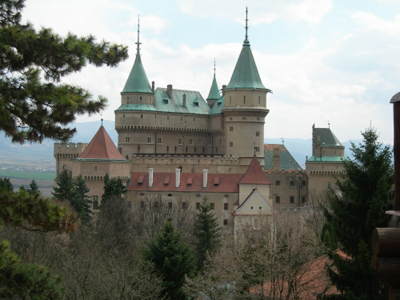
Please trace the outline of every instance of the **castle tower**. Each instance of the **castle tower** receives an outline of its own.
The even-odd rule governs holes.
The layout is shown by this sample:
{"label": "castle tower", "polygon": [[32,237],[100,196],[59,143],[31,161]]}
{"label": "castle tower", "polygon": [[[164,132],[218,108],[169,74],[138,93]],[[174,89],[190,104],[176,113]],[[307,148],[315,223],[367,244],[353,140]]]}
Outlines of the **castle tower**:
{"label": "castle tower", "polygon": [[220,95],[216,79],[216,73],[215,60],[214,62],[214,75],[212,83],[209,94],[206,100],[211,109],[212,109],[216,101],[217,101],[220,99]]}
{"label": "castle tower", "polygon": [[[137,45],[135,62],[131,70],[122,92],[121,93],[121,105],[115,112],[115,127],[119,137],[118,143],[119,151],[126,157],[130,157],[126,155],[139,151],[136,144],[134,145],[132,132],[130,128],[135,122],[137,117],[133,113],[134,108],[139,108],[138,110],[143,110],[140,108],[148,107],[153,107],[154,103],[154,88],[150,87],[148,79],[141,60],[140,47],[140,24],[138,20],[138,32],[136,45]],[[137,142],[144,137],[139,137]]]}
{"label": "castle tower", "polygon": [[271,91],[266,88],[261,81],[255,61],[251,50],[247,32],[248,28],[247,7],[246,10],[246,31],[245,38],[241,52],[229,83],[224,90],[225,98],[225,106],[222,111],[224,116],[225,130],[225,151],[226,155],[239,156],[242,160],[241,165],[248,165],[254,154],[256,155],[260,163],[263,165],[264,128],[265,118],[269,111],[266,107],[266,103],[267,93]]}

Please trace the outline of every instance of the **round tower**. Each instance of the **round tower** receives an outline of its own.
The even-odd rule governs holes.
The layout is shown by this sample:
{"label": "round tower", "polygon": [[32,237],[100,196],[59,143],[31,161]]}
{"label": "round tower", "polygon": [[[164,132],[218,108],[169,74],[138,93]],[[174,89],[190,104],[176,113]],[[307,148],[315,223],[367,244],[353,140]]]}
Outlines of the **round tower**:
{"label": "round tower", "polygon": [[224,116],[225,130],[226,155],[239,156],[243,162],[249,161],[255,153],[262,166],[264,163],[264,128],[265,118],[269,111],[267,108],[267,93],[271,91],[264,86],[260,78],[256,64],[250,47],[250,43],[248,37],[248,28],[247,7],[246,9],[246,24],[245,28],[246,32],[242,49],[233,73],[229,83],[224,90],[225,98],[225,105],[222,111]]}

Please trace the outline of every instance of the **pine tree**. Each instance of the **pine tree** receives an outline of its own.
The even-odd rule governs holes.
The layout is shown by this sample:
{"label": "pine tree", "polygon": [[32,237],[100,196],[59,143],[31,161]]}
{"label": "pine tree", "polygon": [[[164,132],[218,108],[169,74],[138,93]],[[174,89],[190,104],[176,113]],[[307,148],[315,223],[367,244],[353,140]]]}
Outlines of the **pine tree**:
{"label": "pine tree", "polygon": [[100,95],[96,101],[88,91],[78,86],[71,85],[60,82],[63,77],[79,71],[89,63],[98,67],[105,65],[110,66],[115,66],[121,61],[127,58],[127,47],[106,42],[95,43],[95,38],[91,35],[79,38],[70,32],[65,38],[61,37],[48,28],[43,28],[39,31],[35,30],[32,24],[21,23],[21,12],[24,6],[24,0],[0,0],[0,52],[2,58],[0,64],[0,129],[12,138],[12,142],[40,142],[45,138],[49,138],[66,141],[77,131],[64,126],[73,122],[77,115],[97,113],[105,108],[107,100]]}
{"label": "pine tree", "polygon": [[62,201],[68,201],[73,202],[76,196],[74,181],[71,176],[70,176],[66,170],[64,170],[57,178],[56,180],[56,184],[53,188],[54,192],[52,192],[53,196],[59,200]]}
{"label": "pine tree", "polygon": [[28,192],[31,196],[37,193],[40,193],[39,188],[39,187],[34,179],[32,179],[31,183],[29,185],[30,188],[27,190]]}
{"label": "pine tree", "polygon": [[328,267],[328,273],[332,281],[344,295],[345,299],[387,299],[387,290],[376,272],[370,268],[372,255],[371,240],[373,229],[377,227],[387,226],[388,219],[384,212],[390,208],[391,204],[389,197],[389,192],[394,182],[394,173],[391,163],[391,151],[389,146],[383,146],[377,142],[378,136],[374,129],[367,129],[363,134],[363,142],[358,146],[352,143],[351,150],[354,156],[354,160],[344,160],[344,174],[342,179],[337,181],[338,190],[329,194],[330,209],[325,209],[324,212],[332,232],[336,237],[342,250],[346,257],[341,256],[337,251],[331,251],[329,255],[333,261],[332,265]]}
{"label": "pine tree", "polygon": [[121,179],[119,178],[110,178],[108,174],[106,174],[104,178],[104,192],[102,196],[102,204],[113,198],[121,198],[122,196],[125,192],[125,187]]}
{"label": "pine tree", "polygon": [[87,194],[88,194],[90,190],[87,186],[84,179],[83,179],[81,175],[78,175],[74,180],[75,197],[73,199],[71,203],[72,207],[76,210],[79,216],[83,223],[86,223],[90,222],[91,218],[91,212],[92,214],[90,207],[92,202]]}
{"label": "pine tree", "polygon": [[206,258],[207,253],[211,255],[218,251],[220,244],[220,231],[221,229],[218,225],[218,219],[215,215],[211,210],[211,205],[207,201],[208,198],[204,197],[197,214],[195,223],[194,228],[194,234],[197,239],[196,248],[197,253],[198,271],[202,270],[204,262]]}
{"label": "pine tree", "polygon": [[10,180],[11,179],[4,177],[6,178],[0,178],[0,189],[4,190],[8,192],[12,192],[13,190],[13,186]]}
{"label": "pine tree", "polygon": [[175,300],[186,299],[185,293],[183,291],[182,287],[185,281],[185,276],[193,277],[196,269],[196,261],[189,246],[182,240],[180,232],[176,232],[171,222],[167,222],[156,239],[152,240],[149,244],[143,251],[144,258],[153,264],[156,271],[163,279],[163,295],[168,299]]}

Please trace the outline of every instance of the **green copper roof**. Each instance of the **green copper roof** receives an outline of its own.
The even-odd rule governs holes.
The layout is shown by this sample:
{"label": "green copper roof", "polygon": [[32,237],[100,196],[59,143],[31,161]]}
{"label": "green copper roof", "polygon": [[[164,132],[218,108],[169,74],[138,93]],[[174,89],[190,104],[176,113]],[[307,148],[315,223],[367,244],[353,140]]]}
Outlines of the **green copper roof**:
{"label": "green copper roof", "polygon": [[258,89],[267,90],[264,86],[261,81],[255,61],[252,53],[248,39],[246,38],[243,45],[240,55],[237,62],[233,73],[229,83],[225,89]]}
{"label": "green copper roof", "polygon": [[152,91],[146,74],[142,63],[139,49],[138,48],[135,61],[130,73],[123,90],[122,93],[153,93]]}
{"label": "green copper roof", "polygon": [[321,158],[317,156],[310,156],[312,157],[308,158],[307,162],[330,162],[334,163],[341,162],[344,160],[344,157],[338,156],[322,156],[322,158]]}
{"label": "green copper roof", "polygon": [[[314,147],[320,147],[318,146],[327,147],[339,147],[343,148],[343,146],[341,143],[331,130],[330,128],[313,128],[313,139]],[[319,135],[319,139],[318,141],[318,137]]]}
{"label": "green copper roof", "polygon": [[210,111],[210,114],[213,115],[221,114],[224,107],[224,103],[225,97],[223,96],[217,100]]}
{"label": "green copper roof", "polygon": [[220,95],[218,87],[216,80],[215,73],[214,76],[211,88],[210,89],[209,96],[208,94],[207,100],[218,100],[220,97]]}
{"label": "green copper roof", "polygon": [[279,148],[280,164],[280,169],[283,170],[294,170],[303,171],[303,170],[284,145],[278,144],[264,144],[264,168],[267,170],[272,170],[273,168],[273,156],[274,148]]}
{"label": "green copper roof", "polygon": [[155,107],[153,105],[147,104],[123,104],[115,111],[156,111]]}

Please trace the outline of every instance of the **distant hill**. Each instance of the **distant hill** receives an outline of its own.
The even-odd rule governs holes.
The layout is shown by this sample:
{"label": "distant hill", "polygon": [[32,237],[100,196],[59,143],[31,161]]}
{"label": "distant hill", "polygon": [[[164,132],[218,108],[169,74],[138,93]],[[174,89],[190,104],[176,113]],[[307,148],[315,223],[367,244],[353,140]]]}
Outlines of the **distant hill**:
{"label": "distant hill", "polygon": [[[12,143],[10,138],[3,135],[0,138],[0,164],[4,163],[9,164],[56,164],[53,156],[54,140],[46,140],[41,144],[25,144],[23,145]],[[312,154],[311,146],[312,144],[312,139],[284,138],[284,145],[302,168],[305,168],[305,160],[308,155],[309,158]],[[100,121],[95,121],[93,122],[75,123],[70,127],[74,127],[78,130],[76,134],[71,140],[71,142],[78,142],[89,143],[100,126]],[[113,141],[117,146],[118,136],[115,130],[114,121],[104,121],[103,125]],[[265,138],[263,142],[270,144],[282,144],[282,138]],[[341,143],[345,146],[345,155],[351,155],[349,148],[350,146],[350,141]],[[353,140],[357,143],[361,140]]]}

